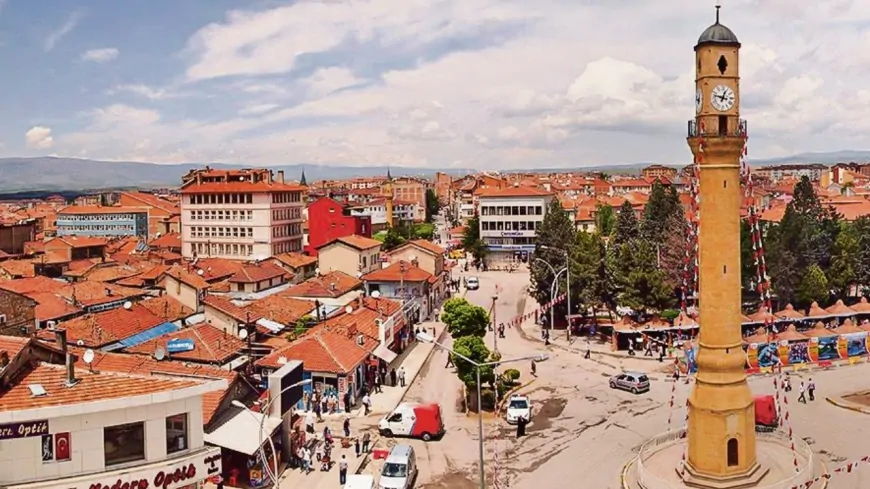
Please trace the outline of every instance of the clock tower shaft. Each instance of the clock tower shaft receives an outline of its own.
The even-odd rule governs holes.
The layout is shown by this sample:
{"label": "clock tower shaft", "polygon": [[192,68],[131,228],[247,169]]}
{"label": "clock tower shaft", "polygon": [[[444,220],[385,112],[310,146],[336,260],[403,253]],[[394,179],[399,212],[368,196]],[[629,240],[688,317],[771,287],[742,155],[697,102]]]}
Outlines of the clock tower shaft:
{"label": "clock tower shaft", "polygon": [[689,121],[687,141],[698,162],[700,222],[699,241],[699,348],[697,356],[698,373],[688,404],[688,459],[683,480],[694,487],[746,487],[766,474],[757,463],[753,396],[747,383],[741,331],[741,306],[740,215],[741,199],[740,160],[745,143],[745,124],[739,117],[738,40],[730,30],[718,22],[718,6],[716,23],[704,32],[695,47],[697,71],[696,88],[700,99],[695,120]]}

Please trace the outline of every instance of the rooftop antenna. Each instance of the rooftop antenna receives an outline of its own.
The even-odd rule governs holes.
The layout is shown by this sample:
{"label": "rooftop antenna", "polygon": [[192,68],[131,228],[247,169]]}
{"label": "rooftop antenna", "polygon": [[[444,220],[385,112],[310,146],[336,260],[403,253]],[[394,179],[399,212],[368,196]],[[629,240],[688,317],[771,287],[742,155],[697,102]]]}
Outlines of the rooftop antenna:
{"label": "rooftop antenna", "polygon": [[132,302],[128,301],[125,301],[123,304],[123,309],[130,311],[133,305]]}
{"label": "rooftop antenna", "polygon": [[88,365],[89,372],[93,373],[93,368],[92,364],[96,355],[92,349],[87,349],[83,354],[82,360]]}
{"label": "rooftop antenna", "polygon": [[166,350],[162,347],[158,346],[155,350],[154,355],[155,360],[160,361],[164,360],[166,357]]}

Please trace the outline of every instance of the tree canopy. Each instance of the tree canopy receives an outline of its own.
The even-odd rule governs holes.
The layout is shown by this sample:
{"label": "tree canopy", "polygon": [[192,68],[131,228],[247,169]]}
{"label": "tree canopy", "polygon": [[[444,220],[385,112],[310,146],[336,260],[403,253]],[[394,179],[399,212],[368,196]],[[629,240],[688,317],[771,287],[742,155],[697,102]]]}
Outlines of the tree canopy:
{"label": "tree canopy", "polygon": [[455,297],[446,301],[442,307],[441,321],[447,326],[448,331],[454,339],[469,336],[485,337],[490,320],[488,312],[482,307],[469,303],[465,298]]}
{"label": "tree canopy", "polygon": [[[488,362],[491,356],[490,351],[485,344],[483,338],[476,336],[467,336],[456,339],[453,343],[453,351],[473,361],[478,364],[482,364]],[[476,386],[476,366],[451,353],[453,363],[456,368],[458,377],[464,382],[466,386],[471,387]],[[480,370],[481,383],[491,383],[495,380],[492,366],[483,366]]]}

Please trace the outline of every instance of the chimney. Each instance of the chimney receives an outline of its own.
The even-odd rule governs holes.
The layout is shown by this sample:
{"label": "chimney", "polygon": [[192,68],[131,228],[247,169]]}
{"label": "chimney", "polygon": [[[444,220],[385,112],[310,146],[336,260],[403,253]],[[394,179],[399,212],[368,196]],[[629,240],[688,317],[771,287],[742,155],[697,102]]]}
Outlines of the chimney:
{"label": "chimney", "polygon": [[67,354],[68,350],[66,331],[63,329],[56,329],[55,332],[55,339],[59,349],[60,349],[63,354]]}
{"label": "chimney", "polygon": [[285,183],[284,175],[284,171],[283,170],[279,170],[277,173],[277,182],[280,183]]}
{"label": "chimney", "polygon": [[112,296],[112,292],[110,288],[106,287],[105,290],[105,294],[110,297]]}
{"label": "chimney", "polygon": [[73,357],[72,354],[67,351],[65,359],[66,365],[66,387],[72,387],[79,381],[75,378]]}

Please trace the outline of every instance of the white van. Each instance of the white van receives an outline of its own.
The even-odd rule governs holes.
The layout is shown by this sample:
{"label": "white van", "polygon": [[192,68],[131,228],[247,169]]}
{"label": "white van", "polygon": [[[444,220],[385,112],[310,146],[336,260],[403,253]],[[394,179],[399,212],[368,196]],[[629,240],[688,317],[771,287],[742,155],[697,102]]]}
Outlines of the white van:
{"label": "white van", "polygon": [[365,474],[352,474],[347,476],[346,482],[342,489],[374,489],[375,487],[374,476]]}
{"label": "white van", "polygon": [[416,480],[417,472],[416,457],[415,452],[412,446],[403,444],[399,444],[392,448],[383,465],[379,482],[379,489],[412,489]]}

